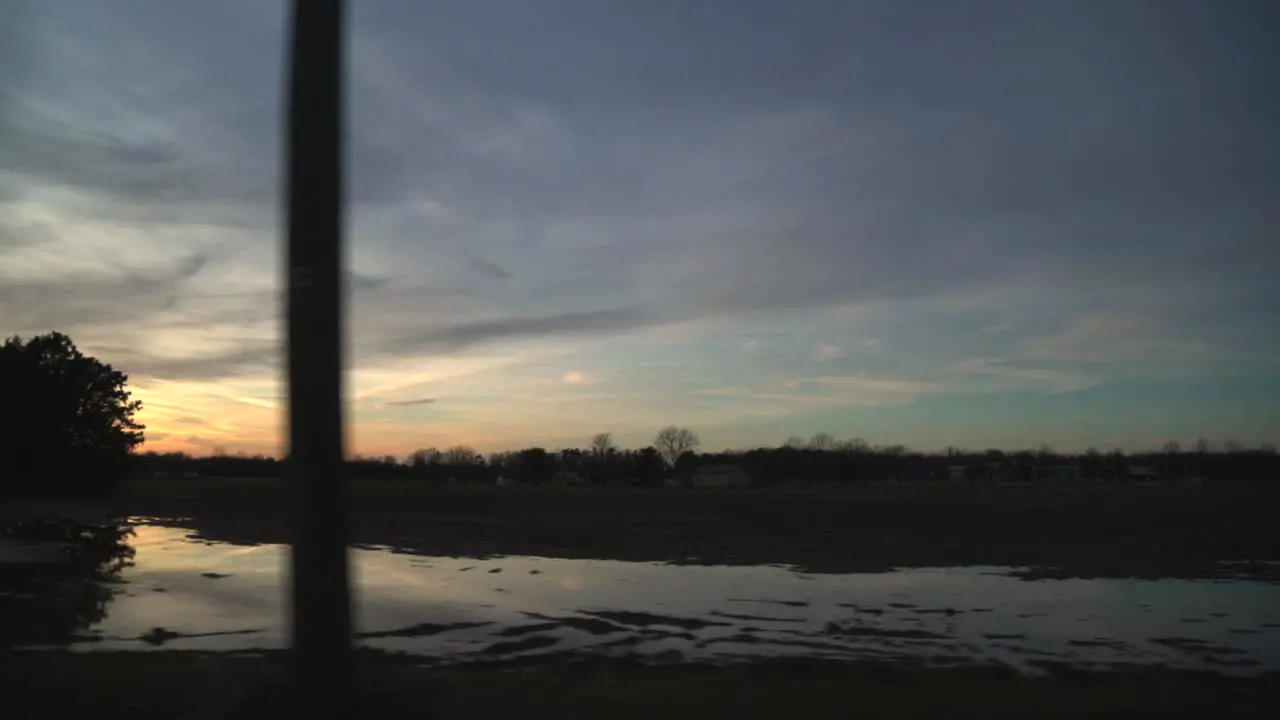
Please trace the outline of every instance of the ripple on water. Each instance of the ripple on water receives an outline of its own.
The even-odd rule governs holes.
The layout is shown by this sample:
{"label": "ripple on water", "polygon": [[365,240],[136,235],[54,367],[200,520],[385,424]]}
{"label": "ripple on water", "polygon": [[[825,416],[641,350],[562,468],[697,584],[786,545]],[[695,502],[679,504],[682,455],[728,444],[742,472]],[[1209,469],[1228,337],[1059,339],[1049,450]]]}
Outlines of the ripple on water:
{"label": "ripple on water", "polygon": [[[1280,606],[1280,586],[1240,580],[1223,584],[1174,580],[1025,580],[1012,568],[940,568],[846,575],[799,574],[785,567],[728,567],[516,557],[422,557],[375,545],[352,547],[353,578],[358,587],[357,641],[370,646],[459,661],[567,652],[636,654],[653,659],[741,659],[764,655],[937,662],[1007,663],[1027,670],[1057,662],[1091,665],[1150,663],[1242,673],[1280,669],[1280,630],[1269,609]],[[102,612],[80,617],[61,643],[93,648],[251,649],[283,646],[284,556],[281,546],[229,544],[191,536],[187,529],[142,523],[134,527],[132,566],[121,567],[96,596]],[[128,582],[127,592],[110,580]]]}

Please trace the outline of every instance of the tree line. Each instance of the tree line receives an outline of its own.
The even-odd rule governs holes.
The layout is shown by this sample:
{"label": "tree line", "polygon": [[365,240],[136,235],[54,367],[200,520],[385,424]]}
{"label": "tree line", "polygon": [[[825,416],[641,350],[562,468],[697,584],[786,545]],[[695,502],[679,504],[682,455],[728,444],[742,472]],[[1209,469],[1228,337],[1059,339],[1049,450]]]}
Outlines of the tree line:
{"label": "tree line", "polygon": [[[1117,479],[1130,475],[1133,466],[1145,466],[1170,479],[1200,477],[1215,480],[1259,480],[1274,477],[1280,469],[1280,458],[1272,444],[1249,448],[1231,440],[1217,445],[1204,438],[1185,448],[1173,441],[1154,451],[1137,453],[1109,452],[1058,453],[1048,446],[1020,451],[948,449],[933,453],[915,452],[902,445],[874,446],[862,439],[839,440],[829,433],[818,433],[806,440],[795,436],[776,447],[699,454],[700,439],[693,430],[673,425],[660,430],[649,445],[634,449],[619,448],[611,433],[601,432],[588,439],[584,447],[552,450],[541,447],[485,454],[467,445],[419,449],[407,457],[353,458],[347,463],[353,477],[399,477],[438,482],[492,482],[500,478],[534,485],[557,482],[609,485],[653,485],[686,481],[704,465],[735,465],[751,476],[753,484],[907,482],[954,478],[959,467],[961,476],[1022,480],[1036,466],[1070,464],[1082,478]],[[0,345],[0,390],[20,414],[0,438],[0,452],[6,463],[0,494],[73,493],[108,491],[129,475],[276,476],[279,462],[271,457],[229,455],[223,451],[202,459],[178,453],[136,453],[146,430],[135,418],[142,406],[127,389],[127,375],[79,351],[68,336],[55,332],[26,339],[13,336]]]}
{"label": "tree line", "polygon": [[[918,452],[901,445],[873,445],[860,439],[842,441],[822,432],[805,441],[794,437],[776,447],[764,447],[751,450],[699,453],[696,432],[673,426],[661,430],[652,445],[628,450],[614,444],[611,433],[597,433],[584,447],[550,450],[540,447],[485,454],[468,445],[421,449],[405,457],[354,457],[347,463],[352,477],[416,479],[427,482],[493,482],[502,477],[520,483],[537,485],[556,482],[604,485],[659,485],[669,482],[684,484],[704,465],[732,465],[742,468],[757,486],[818,483],[851,484],[953,480],[1028,480],[1035,468],[1070,467],[1081,480],[1165,479],[1266,480],[1280,471],[1280,456],[1270,444],[1249,449],[1234,441],[1216,445],[1204,439],[1184,448],[1175,442],[1144,452],[1086,450],[1078,453],[1055,452],[1050,446],[1015,451],[950,448],[936,452]],[[209,476],[242,477],[275,475],[277,461],[273,458],[222,455],[200,458],[177,454],[149,454],[144,457],[151,469],[170,474],[193,472]]]}

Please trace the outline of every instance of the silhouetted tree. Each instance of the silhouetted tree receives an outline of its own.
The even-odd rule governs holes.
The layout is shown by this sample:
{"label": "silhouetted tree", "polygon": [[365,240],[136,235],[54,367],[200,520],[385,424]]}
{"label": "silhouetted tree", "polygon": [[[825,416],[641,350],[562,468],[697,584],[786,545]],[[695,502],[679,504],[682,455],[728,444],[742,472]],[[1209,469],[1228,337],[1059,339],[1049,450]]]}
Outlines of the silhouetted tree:
{"label": "silhouetted tree", "polygon": [[543,448],[537,447],[522,450],[515,455],[515,473],[518,480],[535,485],[550,481],[555,475],[556,471],[555,457]]}
{"label": "silhouetted tree", "polygon": [[664,468],[664,460],[656,448],[649,446],[639,450],[632,456],[632,470],[634,477],[642,483],[649,485],[660,484]]}
{"label": "silhouetted tree", "polygon": [[858,437],[848,440],[845,444],[848,450],[853,453],[864,454],[870,452],[870,445],[867,440]]}
{"label": "silhouetted tree", "polygon": [[673,464],[673,471],[680,477],[689,477],[697,467],[700,460],[697,453],[691,450],[682,453],[678,456]]}
{"label": "silhouetted tree", "polygon": [[824,452],[834,450],[836,446],[835,438],[830,433],[820,432],[813,435],[808,442],[808,448],[812,450]]}
{"label": "silhouetted tree", "polygon": [[54,331],[25,340],[15,336],[0,345],[0,395],[9,403],[12,421],[0,437],[1,451],[10,469],[0,492],[93,492],[110,490],[124,477],[134,448],[143,441],[143,426],[135,421],[135,414],[141,407],[126,388],[127,376],[97,359],[80,352],[68,336]]}
{"label": "silhouetted tree", "polygon": [[482,464],[483,459],[475,449],[465,445],[456,445],[445,450],[442,457],[443,464],[454,466],[467,466],[471,465]]}
{"label": "silhouetted tree", "polygon": [[696,434],[686,428],[680,428],[673,425],[662,429],[657,435],[653,445],[669,466],[674,467],[678,459],[684,454],[697,448],[700,444],[700,440]]}
{"label": "silhouetted tree", "polygon": [[559,451],[559,466],[562,471],[576,474],[583,471],[585,454],[582,450],[574,448],[566,448]]}
{"label": "silhouetted tree", "polygon": [[591,446],[592,454],[598,457],[605,457],[617,449],[610,432],[602,432],[595,435],[591,438]]}

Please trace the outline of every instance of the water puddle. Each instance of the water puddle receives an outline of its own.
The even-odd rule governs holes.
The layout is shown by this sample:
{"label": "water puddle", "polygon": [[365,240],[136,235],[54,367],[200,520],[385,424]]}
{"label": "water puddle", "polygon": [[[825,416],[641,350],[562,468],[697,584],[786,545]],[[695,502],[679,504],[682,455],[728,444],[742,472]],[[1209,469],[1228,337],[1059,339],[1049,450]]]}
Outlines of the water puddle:
{"label": "water puddle", "polygon": [[[357,596],[356,621],[359,644],[448,662],[515,658],[565,652],[641,655],[655,659],[730,660],[764,655],[945,663],[1002,663],[1028,670],[1063,663],[1085,667],[1150,664],[1244,674],[1280,669],[1280,586],[1246,581],[1126,580],[1027,580],[1023,568],[921,568],[874,574],[812,575],[780,567],[728,567],[520,557],[458,558],[417,556],[365,545],[350,551]],[[49,566],[51,545],[6,544],[0,557],[7,645],[70,647],[76,649],[170,649],[234,650],[282,647],[285,643],[283,574],[287,557],[283,546],[222,544],[193,538],[187,530],[141,523],[118,544],[102,538],[93,552],[77,552],[80,564],[96,568],[74,583],[65,572],[51,580],[35,578],[30,568]]]}

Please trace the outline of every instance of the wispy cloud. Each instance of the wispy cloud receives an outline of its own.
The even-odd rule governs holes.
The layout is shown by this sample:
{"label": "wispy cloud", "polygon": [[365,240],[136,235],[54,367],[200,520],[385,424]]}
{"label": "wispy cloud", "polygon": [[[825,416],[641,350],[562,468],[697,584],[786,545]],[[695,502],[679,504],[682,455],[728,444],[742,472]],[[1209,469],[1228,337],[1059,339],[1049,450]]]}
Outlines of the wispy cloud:
{"label": "wispy cloud", "polygon": [[1030,392],[1063,393],[1095,387],[1107,380],[1104,375],[1076,370],[1064,370],[1022,365],[1000,358],[974,358],[955,364],[954,372],[962,378],[956,387],[960,389],[1005,392],[1025,391]]}
{"label": "wispy cloud", "polygon": [[417,406],[433,404],[437,402],[437,398],[426,397],[428,398],[419,398],[395,401],[384,401],[381,405],[392,407]]}

